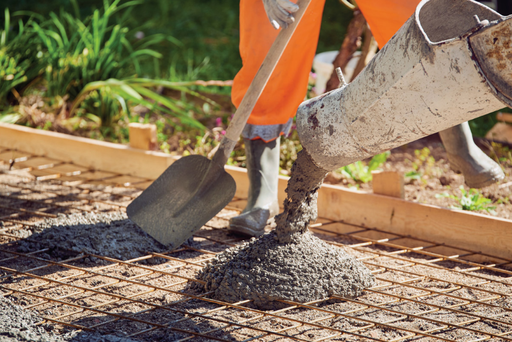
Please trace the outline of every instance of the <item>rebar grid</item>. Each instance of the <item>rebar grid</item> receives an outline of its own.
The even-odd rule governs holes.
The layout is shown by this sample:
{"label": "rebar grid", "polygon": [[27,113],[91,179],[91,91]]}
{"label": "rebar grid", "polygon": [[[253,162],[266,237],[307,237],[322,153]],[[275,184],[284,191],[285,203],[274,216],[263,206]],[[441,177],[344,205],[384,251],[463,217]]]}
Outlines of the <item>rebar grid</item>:
{"label": "rebar grid", "polygon": [[[17,248],[18,243],[28,237],[30,228],[42,220],[64,214],[83,212],[107,212],[122,211],[152,180],[100,171],[93,171],[69,163],[4,148],[0,150],[0,294],[33,311],[60,330],[79,329],[118,334],[144,341],[167,340],[280,341],[357,341],[364,340],[387,341],[413,340],[426,341],[434,340],[451,341],[512,340],[511,261],[465,249],[461,246],[449,246],[369,228],[325,220],[311,226],[311,230],[327,242],[340,247],[349,246],[349,251],[365,263],[375,275],[377,284],[358,298],[352,299],[334,295],[328,299],[305,303],[283,301],[288,307],[274,311],[260,311],[249,301],[227,303],[213,299],[210,294],[201,289],[203,283],[195,278],[195,273],[220,251],[243,242],[239,237],[229,235],[225,229],[228,219],[239,212],[245,200],[236,199],[194,236],[194,244],[161,253],[149,252],[144,256],[127,261],[96,254],[80,254],[61,260],[48,258],[47,249],[21,253]],[[93,266],[85,260],[97,260]]]}

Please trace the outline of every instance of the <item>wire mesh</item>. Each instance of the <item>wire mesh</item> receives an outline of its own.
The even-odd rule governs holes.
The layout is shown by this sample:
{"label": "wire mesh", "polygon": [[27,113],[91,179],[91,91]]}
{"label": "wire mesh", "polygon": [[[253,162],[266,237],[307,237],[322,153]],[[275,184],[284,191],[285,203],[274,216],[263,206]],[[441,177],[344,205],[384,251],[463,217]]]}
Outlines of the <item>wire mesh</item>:
{"label": "wire mesh", "polygon": [[218,253],[244,241],[239,237],[230,235],[225,228],[230,217],[238,214],[246,201],[237,198],[193,236],[194,241],[174,251],[153,252],[128,260],[87,253],[74,253],[63,259],[51,257],[47,248],[30,251],[20,250],[19,243],[31,235],[31,230],[38,222],[64,214],[87,212],[121,212],[153,180],[92,170],[61,161],[0,147],[0,294],[25,308],[35,312],[58,331],[80,329],[120,335],[143,341],[207,341],[211,340],[226,341],[434,341],[501,341],[512,340],[511,261],[465,249],[461,246],[449,246],[369,228],[322,219],[311,227],[312,231],[325,241],[341,248],[348,246],[350,252],[366,264],[376,277],[376,285],[357,298],[345,298],[335,295],[327,299],[306,303],[283,301],[287,306],[281,310],[260,311],[249,301],[229,303],[216,300],[202,289],[203,282],[195,278],[196,272]]}

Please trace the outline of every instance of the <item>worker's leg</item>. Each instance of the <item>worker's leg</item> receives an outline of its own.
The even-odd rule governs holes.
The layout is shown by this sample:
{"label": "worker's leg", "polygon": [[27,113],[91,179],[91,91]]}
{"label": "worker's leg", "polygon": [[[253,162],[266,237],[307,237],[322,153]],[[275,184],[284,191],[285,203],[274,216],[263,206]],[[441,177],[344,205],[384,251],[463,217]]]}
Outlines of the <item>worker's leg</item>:
{"label": "worker's leg", "polygon": [[[242,214],[230,220],[230,229],[254,236],[261,235],[268,219],[278,213],[277,186],[279,167],[279,136],[289,132],[298,106],[304,99],[312,63],[316,51],[324,0],[314,0],[304,15],[249,118],[242,134],[245,140],[248,174],[250,182],[248,203]],[[261,0],[245,0],[240,2],[240,50],[243,66],[235,78],[232,91],[232,99],[235,106],[239,105],[279,31],[275,30],[269,22]]]}
{"label": "worker's leg", "polygon": [[504,178],[504,174],[500,166],[490,158],[474,143],[468,122],[462,124],[440,132],[441,139],[446,149],[449,161],[453,169],[458,172],[462,172],[464,176],[466,184],[472,188],[481,188],[492,184]]}
{"label": "worker's leg", "polygon": [[[474,188],[478,188],[490,185],[504,178],[504,174],[499,165],[492,160],[479,148],[474,144],[472,135],[467,122],[439,133],[448,155],[448,158],[453,169],[463,174],[467,185]],[[382,48],[386,43],[414,12],[419,0],[357,0],[357,3],[366,19],[378,44]]]}
{"label": "worker's leg", "polygon": [[252,236],[258,236],[263,234],[265,226],[269,218],[275,216],[279,211],[279,205],[277,196],[280,149],[280,139],[275,139],[267,143],[260,139],[252,140],[244,139],[246,153],[248,178],[250,183],[249,188],[247,205],[241,215],[234,217],[230,220],[230,230]]}

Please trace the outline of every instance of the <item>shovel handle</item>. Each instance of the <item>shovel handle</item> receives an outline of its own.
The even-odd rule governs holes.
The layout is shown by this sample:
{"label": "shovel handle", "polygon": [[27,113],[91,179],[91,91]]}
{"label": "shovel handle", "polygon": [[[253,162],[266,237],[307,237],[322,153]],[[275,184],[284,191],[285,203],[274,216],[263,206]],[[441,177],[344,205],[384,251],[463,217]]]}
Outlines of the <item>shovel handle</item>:
{"label": "shovel handle", "polygon": [[265,87],[294,32],[302,17],[312,0],[298,0],[297,4],[300,9],[294,14],[295,21],[286,28],[281,30],[275,40],[265,58],[234,115],[233,119],[227,129],[226,133],[221,142],[218,150],[212,160],[220,164],[224,165],[232,152],[249,117]]}

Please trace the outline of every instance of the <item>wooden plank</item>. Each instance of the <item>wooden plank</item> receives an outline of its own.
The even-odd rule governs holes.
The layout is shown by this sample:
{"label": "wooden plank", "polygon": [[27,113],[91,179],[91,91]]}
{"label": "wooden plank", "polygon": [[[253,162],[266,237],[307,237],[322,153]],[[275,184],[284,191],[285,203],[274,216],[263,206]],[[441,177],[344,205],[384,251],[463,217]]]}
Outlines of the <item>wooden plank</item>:
{"label": "wooden plank", "polygon": [[59,133],[38,130],[22,126],[0,123],[0,146],[27,152],[76,164],[91,169],[99,170],[131,175],[146,178],[155,179],[177,158],[164,153],[134,149],[127,146],[67,135]]}
{"label": "wooden plank", "polygon": [[72,176],[73,175],[78,175],[84,172],[88,171],[88,168],[79,166],[78,165],[66,163],[67,164],[61,164],[53,167],[47,168],[44,169],[45,172],[50,173],[58,173],[62,175]]}
{"label": "wooden plank", "polygon": [[498,112],[496,118],[499,121],[505,122],[512,123],[512,114],[508,113]]}
{"label": "wooden plank", "polygon": [[[512,260],[512,221],[458,210],[452,210],[435,206],[416,203],[386,196],[377,195],[349,189],[341,189],[336,186],[324,184],[319,192],[318,208],[319,216],[342,222],[383,230],[392,233],[432,241],[436,243],[462,247],[471,250]],[[329,225],[325,225],[326,229],[329,229]]]}
{"label": "wooden plank", "polygon": [[30,168],[31,169],[41,169],[53,167],[53,166],[62,163],[56,159],[52,159],[43,157],[34,157],[22,162],[16,163],[12,166],[15,168],[20,169]]}
{"label": "wooden plank", "polygon": [[157,128],[155,124],[129,123],[129,143],[130,147],[138,149],[149,150],[155,150],[157,147]]}
{"label": "wooden plank", "polygon": [[[333,185],[324,184],[319,192],[318,206],[319,216],[331,220],[371,228],[377,228],[390,233],[419,238],[441,244],[447,244],[512,260],[512,221],[483,215],[410,202],[401,199],[348,189]],[[177,158],[162,153],[137,150],[124,146],[96,141],[6,124],[0,124],[0,145],[51,158],[73,162],[91,169],[107,171],[124,175],[129,174],[142,178],[153,179],[157,177]],[[241,168],[226,166],[226,171],[233,176],[237,184],[236,198],[242,199],[247,197],[248,181],[246,170]],[[279,202],[284,202],[287,178],[279,176]],[[336,229],[335,224],[328,224],[321,227],[327,229]],[[352,231],[357,231],[359,227],[346,227]],[[97,182],[108,187],[106,182]]]}
{"label": "wooden plank", "polygon": [[[14,160],[15,163],[25,161],[29,158],[30,158],[30,154],[29,153],[21,152],[13,150],[9,150],[0,154],[0,161],[3,161],[7,163],[11,163]],[[2,138],[0,132],[0,139]]]}
{"label": "wooden plank", "polygon": [[112,178],[104,179],[103,182],[118,185],[126,186],[130,186],[134,184],[141,183],[147,181],[147,179],[138,177],[135,177],[123,175],[123,176],[114,177]]}
{"label": "wooden plank", "polygon": [[119,174],[115,173],[100,171],[94,171],[90,172],[87,172],[81,173],[79,177],[88,180],[102,180],[114,177],[115,176],[119,176]]}
{"label": "wooden plank", "polygon": [[503,122],[499,122],[495,124],[491,130],[489,130],[485,137],[490,140],[500,141],[503,142],[512,143],[512,125]]}
{"label": "wooden plank", "polygon": [[372,171],[372,181],[373,193],[381,195],[404,199],[404,178],[402,173],[394,171]]}

